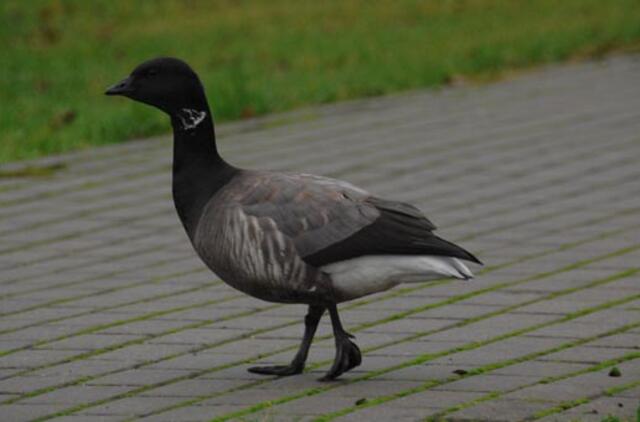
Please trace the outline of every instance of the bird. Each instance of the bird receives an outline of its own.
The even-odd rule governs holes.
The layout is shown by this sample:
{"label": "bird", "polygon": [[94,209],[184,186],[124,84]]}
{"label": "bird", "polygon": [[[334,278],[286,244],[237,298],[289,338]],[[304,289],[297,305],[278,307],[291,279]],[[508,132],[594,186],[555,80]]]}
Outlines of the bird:
{"label": "bird", "polygon": [[107,89],[105,95],[122,96],[152,106],[169,115],[173,132],[172,194],[178,216],[195,251],[208,268],[230,286],[253,297],[270,302],[307,305],[303,336],[298,351],[288,365],[250,367],[249,372],[266,375],[285,376],[302,373],[315,332],[324,313],[329,312],[335,344],[335,357],[332,365],[320,381],[331,381],[362,363],[361,351],[343,326],[337,308],[338,304],[390,289],[402,283],[416,283],[445,278],[470,279],[474,276],[463,260],[482,265],[481,261],[465,249],[434,234],[435,226],[417,207],[407,203],[381,198],[345,181],[311,174],[237,168],[222,158],[217,149],[213,119],[202,82],[192,67],[182,60],[170,57],[158,57],[139,64],[126,78]]}

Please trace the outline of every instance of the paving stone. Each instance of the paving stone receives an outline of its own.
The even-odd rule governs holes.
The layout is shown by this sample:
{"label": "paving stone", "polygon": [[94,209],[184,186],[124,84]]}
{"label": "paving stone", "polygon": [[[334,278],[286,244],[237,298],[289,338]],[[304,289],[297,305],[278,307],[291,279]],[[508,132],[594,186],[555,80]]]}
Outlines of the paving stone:
{"label": "paving stone", "polygon": [[569,409],[556,415],[550,416],[540,420],[545,420],[546,422],[573,419],[583,421],[592,418],[601,421],[608,416],[614,416],[624,420],[632,420],[637,417],[637,410],[640,405],[640,400],[637,396],[633,398],[623,397],[601,397],[587,403]]}
{"label": "paving stone", "polygon": [[[437,363],[427,363],[423,364],[415,365],[405,367],[384,373],[378,377],[379,379],[392,380],[407,380],[427,382],[427,381],[438,380],[452,377],[455,375],[454,371],[461,369],[469,370],[472,367],[461,365],[453,365]],[[391,360],[395,357],[388,357],[387,360]],[[362,370],[366,373],[367,371]]]}
{"label": "paving stone", "polygon": [[176,404],[183,399],[176,397],[149,397],[135,396],[121,399],[89,408],[79,413],[81,415],[112,415],[133,416],[142,415]]}
{"label": "paving stone", "polygon": [[[60,382],[60,378],[56,376],[12,376],[2,380],[0,380],[0,393],[11,393],[22,394],[42,388],[46,388],[58,385]],[[8,373],[7,376],[11,376]]]}
{"label": "paving stone", "polygon": [[124,393],[132,388],[125,386],[96,386],[83,385],[64,388],[60,388],[45,394],[30,398],[27,398],[20,401],[21,404],[64,404],[70,407],[73,405],[80,405],[101,400]]}
{"label": "paving stone", "polygon": [[153,365],[154,368],[163,369],[194,370],[205,370],[232,363],[243,359],[243,357],[231,354],[201,354],[188,354],[161,361]]}
{"label": "paving stone", "polygon": [[390,401],[384,407],[408,409],[437,409],[441,410],[445,408],[454,406],[463,402],[470,401],[477,399],[484,394],[478,392],[450,391],[428,390]]}
{"label": "paving stone", "polygon": [[439,387],[435,387],[434,390],[453,391],[489,392],[498,392],[512,389],[534,383],[537,378],[542,379],[542,376],[536,377],[512,376],[488,374],[484,374],[455,381]]}
{"label": "paving stone", "polygon": [[498,369],[492,372],[494,375],[508,375],[532,377],[551,377],[560,375],[566,372],[576,372],[587,368],[591,365],[585,363],[571,362],[556,362],[544,360],[531,360],[529,361],[521,362]]}
{"label": "paving stone", "polygon": [[145,386],[163,383],[178,378],[183,378],[190,375],[192,372],[188,370],[164,369],[133,368],[94,378],[86,383],[90,385],[123,386]]}
{"label": "paving stone", "polygon": [[373,326],[362,331],[363,335],[374,334],[381,332],[389,331],[397,333],[404,333],[408,334],[423,333],[444,328],[458,321],[453,320],[420,318],[406,318]]}
{"label": "paving stone", "polygon": [[550,321],[558,318],[552,315],[528,315],[509,314],[496,316],[463,327],[455,328],[430,335],[429,338],[438,341],[446,341],[469,340],[480,341],[515,330],[533,326],[533,325]]}
{"label": "paving stone", "polygon": [[41,347],[44,349],[61,350],[78,350],[82,351],[99,349],[116,346],[127,342],[145,339],[144,336],[138,335],[116,334],[86,334],[84,335],[76,336],[53,342],[47,344]]}
{"label": "paving stone", "polygon": [[227,328],[189,328],[180,331],[156,337],[148,341],[149,344],[168,345],[201,345],[214,344],[242,336],[248,333],[248,330],[233,329]]}
{"label": "paving stone", "polygon": [[432,341],[427,337],[421,341],[417,341],[412,343],[404,342],[399,342],[383,348],[377,348],[366,355],[371,356],[383,356],[396,357],[396,359],[412,359],[427,354],[434,354],[452,351],[466,343],[462,341],[441,342],[437,341]]}
{"label": "paving stone", "polygon": [[195,405],[182,407],[157,414],[139,418],[139,420],[147,422],[198,422],[207,421],[217,416],[237,411],[243,408],[243,406],[235,405],[215,405],[207,406]]}
{"label": "paving stone", "polygon": [[607,323],[582,323],[577,320],[572,320],[561,324],[547,326],[525,334],[528,337],[532,337],[543,338],[541,337],[557,338],[574,339],[585,338],[599,335],[605,332],[618,328],[623,324]]}
{"label": "paving stone", "polygon": [[429,310],[424,312],[424,315],[433,318],[463,319],[473,318],[482,315],[501,309],[501,306],[491,305],[481,305],[466,303],[456,304],[458,303]]}
{"label": "paving stone", "polygon": [[596,394],[603,394],[605,389],[621,384],[621,380],[608,376],[608,371],[603,370],[596,373],[589,373],[561,380],[546,384],[541,384],[525,388],[506,395],[505,398],[516,398],[526,400],[535,400],[554,401],[558,402],[581,399]]}
{"label": "paving stone", "polygon": [[161,345],[157,344],[136,344],[113,351],[102,353],[94,358],[98,360],[113,361],[122,362],[129,365],[133,365],[137,364],[166,358],[180,354],[184,354],[193,351],[193,345],[169,345],[165,344]]}
{"label": "paving stone", "polygon": [[241,394],[239,393],[215,397],[204,400],[198,404],[205,406],[236,405],[248,406],[252,406],[260,402],[274,400],[282,396],[281,391],[266,389],[244,389]]}
{"label": "paving stone", "polygon": [[48,404],[44,405],[38,404],[39,405],[29,404],[25,405],[19,404],[12,404],[8,405],[2,405],[0,409],[2,413],[2,417],[8,421],[23,422],[34,420],[51,414],[54,414],[64,409],[65,405],[60,405]]}
{"label": "paving stone", "polygon": [[424,418],[432,414],[434,409],[430,410],[426,409],[418,411],[414,409],[394,408],[383,406],[376,406],[374,407],[366,408],[340,417],[334,420],[342,422],[353,422],[367,420],[385,420],[401,422],[415,422]]}
{"label": "paving stone", "polygon": [[0,363],[4,368],[30,368],[48,365],[54,362],[64,360],[76,354],[74,351],[58,350],[24,350],[19,352],[3,357]]}
{"label": "paving stone", "polygon": [[242,380],[229,380],[193,379],[189,379],[171,383],[171,384],[144,391],[140,396],[159,397],[197,397],[210,395],[234,388],[243,384]]}
{"label": "paving stone", "polygon": [[501,398],[486,402],[452,413],[447,417],[453,420],[468,421],[490,421],[494,422],[502,421],[507,422],[517,420],[523,420],[528,417],[532,416],[539,411],[548,407],[553,404],[542,402],[534,402],[527,400],[518,400]]}
{"label": "paving stone", "polygon": [[622,356],[627,353],[634,352],[634,349],[618,348],[607,348],[583,346],[578,346],[565,350],[544,356],[539,359],[544,360],[566,362],[591,363],[595,364]]}
{"label": "paving stone", "polygon": [[84,359],[80,358],[70,362],[63,362],[44,368],[38,369],[28,375],[44,377],[57,377],[62,382],[67,382],[80,378],[89,377],[118,370],[127,367],[127,363],[115,361],[103,361],[98,359],[85,357]]}
{"label": "paving stone", "polygon": [[122,416],[110,415],[90,415],[84,414],[82,415],[70,415],[54,418],[55,422],[115,422],[122,421]]}
{"label": "paving stone", "polygon": [[127,324],[105,329],[99,332],[105,334],[120,334],[157,335],[184,327],[185,323],[181,321],[153,320],[147,320],[143,321],[137,321]]}

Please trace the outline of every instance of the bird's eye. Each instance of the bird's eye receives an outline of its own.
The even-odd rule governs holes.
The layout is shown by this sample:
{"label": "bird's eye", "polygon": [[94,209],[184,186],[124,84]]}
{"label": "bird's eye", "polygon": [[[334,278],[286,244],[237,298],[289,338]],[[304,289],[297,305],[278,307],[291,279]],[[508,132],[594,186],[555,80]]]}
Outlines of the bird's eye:
{"label": "bird's eye", "polygon": [[147,71],[145,76],[148,77],[152,77],[156,75],[157,75],[158,71],[156,70],[158,69],[152,68]]}

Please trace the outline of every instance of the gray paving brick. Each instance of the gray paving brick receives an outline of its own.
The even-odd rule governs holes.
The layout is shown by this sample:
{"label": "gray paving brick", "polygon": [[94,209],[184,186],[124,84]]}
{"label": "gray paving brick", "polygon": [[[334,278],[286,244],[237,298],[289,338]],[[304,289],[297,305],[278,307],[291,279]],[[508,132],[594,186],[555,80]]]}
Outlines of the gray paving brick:
{"label": "gray paving brick", "polygon": [[177,403],[182,399],[175,397],[147,397],[137,396],[135,397],[124,398],[96,406],[78,413],[81,415],[113,415],[132,416],[143,415]]}
{"label": "gray paving brick", "polygon": [[199,405],[206,406],[217,406],[234,405],[251,406],[264,401],[274,400],[281,396],[281,392],[276,390],[264,389],[247,389],[242,391],[242,394],[231,394],[229,395],[216,397],[202,401]]}
{"label": "gray paving brick", "polygon": [[56,350],[25,350],[18,353],[2,357],[1,366],[7,368],[27,368],[40,366],[63,360],[76,354],[72,351]]}
{"label": "gray paving brick", "polygon": [[229,380],[195,379],[189,379],[180,381],[164,386],[144,391],[140,396],[159,397],[186,397],[184,398],[207,396],[237,387],[243,384],[243,380]]}
{"label": "gray paving brick", "polygon": [[502,421],[507,422],[517,420],[522,420],[527,417],[531,417],[537,412],[550,406],[550,403],[540,402],[533,402],[528,400],[504,399],[501,398],[480,404],[448,415],[448,417],[454,420],[493,421]]}
{"label": "gray paving brick", "polygon": [[589,420],[589,418],[595,418],[599,421],[608,416],[614,416],[624,420],[632,420],[637,417],[637,411],[640,401],[636,396],[635,398],[617,397],[604,397],[598,398],[588,403],[572,408],[557,415],[541,419],[547,422],[553,420],[557,421],[569,418],[580,420]]}
{"label": "gray paving brick", "polygon": [[526,400],[540,400],[560,402],[580,399],[599,394],[603,394],[605,389],[618,385],[623,383],[619,379],[608,376],[608,370],[602,370],[595,373],[589,373],[546,384],[541,384],[525,388],[512,393],[507,394],[504,398],[516,398]]}
{"label": "gray paving brick", "polygon": [[637,349],[617,348],[610,348],[583,346],[579,346],[544,356],[542,360],[558,361],[563,362],[594,363],[599,363],[603,361],[611,360],[632,352]]}
{"label": "gray paving brick", "polygon": [[343,408],[353,406],[359,400],[366,397],[357,398],[353,396],[331,396],[321,395],[319,396],[312,396],[308,397],[278,406],[277,408],[270,412],[264,412],[265,416],[271,413],[276,420],[282,416],[299,415],[318,415],[339,410]]}
{"label": "gray paving brick", "polygon": [[219,366],[235,362],[242,359],[244,357],[231,354],[200,354],[189,354],[162,361],[153,365],[152,368],[167,369],[192,370],[199,370],[210,369]]}
{"label": "gray paving brick", "polygon": [[[439,387],[435,387],[434,390],[453,391],[488,392],[499,392],[508,390],[534,383],[536,379],[531,377],[519,376],[510,376],[502,375],[484,374],[459,380]],[[542,378],[542,375],[536,378]]]}
{"label": "gray paving brick", "polygon": [[367,420],[391,420],[399,422],[414,422],[422,419],[434,413],[435,409],[431,409],[416,411],[416,409],[392,408],[384,406],[376,406],[354,412],[338,418],[335,420],[342,422],[353,422]]}
{"label": "gray paving brick", "polygon": [[121,416],[109,415],[89,415],[86,414],[82,415],[69,415],[60,417],[56,417],[54,420],[57,422],[113,422],[122,421],[123,418]]}
{"label": "gray paving brick", "polygon": [[51,404],[41,405],[35,405],[31,404],[27,405],[15,404],[9,405],[1,405],[0,409],[2,413],[2,417],[7,420],[18,422],[24,422],[29,421],[48,415],[58,412],[64,409],[64,405],[55,405]]}
{"label": "gray paving brick", "polygon": [[76,336],[53,342],[47,344],[41,347],[44,349],[59,350],[78,350],[82,351],[93,350],[116,346],[123,343],[142,339],[145,337],[140,335],[116,334],[83,334],[85,335]]}
{"label": "gray paving brick", "polygon": [[167,381],[189,376],[192,371],[177,369],[164,369],[130,368],[115,373],[97,377],[87,382],[88,385],[123,386],[145,386],[163,383]]}
{"label": "gray paving brick", "polygon": [[66,363],[61,363],[38,370],[32,373],[35,376],[50,377],[48,376],[58,377],[60,383],[73,381],[77,379],[122,369],[128,365],[126,363],[114,361],[105,361],[92,358],[76,359],[76,360]]}
{"label": "gray paving brick", "polygon": [[132,388],[125,386],[96,386],[83,385],[58,389],[45,394],[30,398],[25,399],[20,401],[21,404],[64,404],[69,406],[86,404],[87,403],[101,400],[124,393]]}
{"label": "gray paving brick", "polygon": [[392,408],[413,409],[442,409],[456,405],[462,402],[476,400],[484,394],[477,392],[472,392],[429,390],[397,399],[387,403],[384,407]]}
{"label": "gray paving brick", "polygon": [[560,375],[565,372],[576,372],[587,368],[591,365],[585,363],[571,362],[556,362],[544,360],[531,360],[500,368],[492,372],[494,375],[508,375],[534,377],[552,377]]}
{"label": "gray paving brick", "polygon": [[[21,394],[42,388],[46,388],[60,384],[61,379],[57,376],[23,376],[21,377],[13,377],[0,380],[0,393],[12,393]],[[6,374],[3,370],[3,375]],[[5,375],[9,376],[9,373]]]}
{"label": "gray paving brick", "polygon": [[174,410],[170,410],[162,413],[145,417],[139,418],[139,420],[147,422],[197,422],[206,421],[218,416],[237,411],[243,408],[243,406],[235,405],[198,406],[187,406],[178,408]]}
{"label": "gray paving brick", "polygon": [[133,365],[139,363],[158,360],[179,354],[183,354],[189,352],[194,348],[190,345],[177,345],[137,344],[116,350],[100,354],[94,358],[98,360],[122,362],[126,364]]}

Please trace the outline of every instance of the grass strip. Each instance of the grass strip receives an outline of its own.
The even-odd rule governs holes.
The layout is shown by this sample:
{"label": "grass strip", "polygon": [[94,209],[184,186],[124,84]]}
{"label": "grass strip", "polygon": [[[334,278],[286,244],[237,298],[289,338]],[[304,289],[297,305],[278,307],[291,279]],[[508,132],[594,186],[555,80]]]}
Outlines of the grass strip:
{"label": "grass strip", "polygon": [[0,35],[11,69],[0,82],[0,102],[13,105],[1,119],[0,163],[167,132],[167,122],[157,113],[125,102],[100,100],[105,87],[143,60],[160,54],[186,57],[194,65],[215,102],[216,117],[226,120],[287,110],[310,104],[324,103],[445,84],[467,78],[492,78],[507,71],[577,57],[601,56],[604,52],[638,45],[640,13],[634,0],[566,0],[560,3],[550,0],[520,3],[502,0],[482,0],[461,3],[400,1],[371,4],[362,0],[294,3],[282,0],[232,4],[195,3],[186,8],[181,2],[160,1],[152,7],[123,0],[25,4],[17,0],[7,0],[1,12],[4,20]]}

